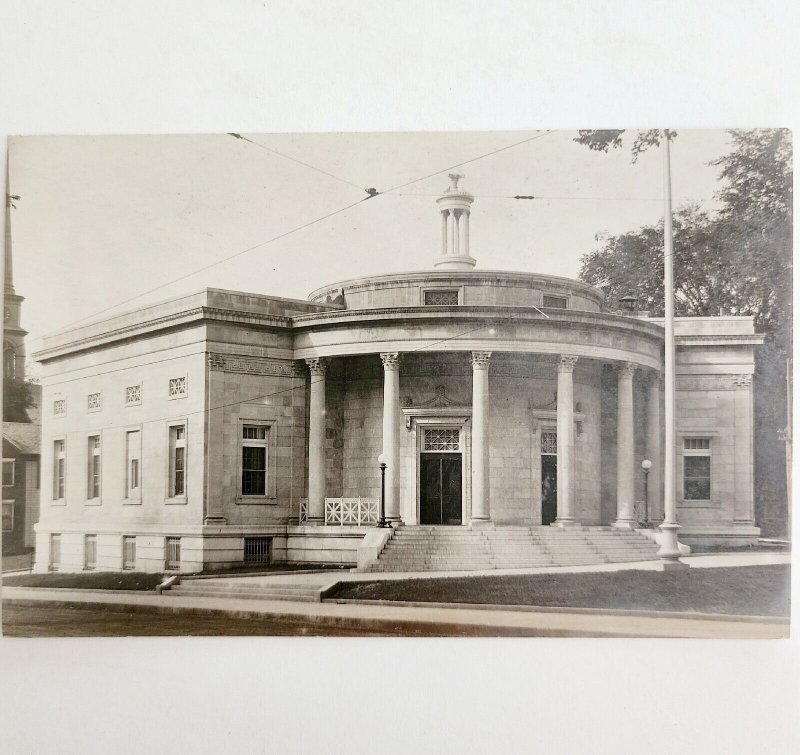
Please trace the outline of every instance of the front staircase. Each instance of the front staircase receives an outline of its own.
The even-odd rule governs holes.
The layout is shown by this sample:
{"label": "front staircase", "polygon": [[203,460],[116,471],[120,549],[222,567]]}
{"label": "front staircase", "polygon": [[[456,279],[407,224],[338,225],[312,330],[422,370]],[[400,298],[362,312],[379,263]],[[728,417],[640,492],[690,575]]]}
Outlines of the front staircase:
{"label": "front staircase", "polygon": [[[275,601],[320,602],[327,586],[316,583],[305,584],[301,583],[280,582],[273,577],[224,577],[202,578],[183,577],[179,585],[172,587],[165,595],[172,597],[202,597],[225,598],[254,599]],[[328,582],[336,581],[332,577]]]}
{"label": "front staircase", "polygon": [[657,558],[658,545],[646,537],[634,531],[602,527],[563,528],[544,526],[500,526],[484,529],[469,529],[465,527],[400,526],[377,559],[364,570],[370,572],[464,571],[557,566],[590,565],[617,562],[651,561]]}

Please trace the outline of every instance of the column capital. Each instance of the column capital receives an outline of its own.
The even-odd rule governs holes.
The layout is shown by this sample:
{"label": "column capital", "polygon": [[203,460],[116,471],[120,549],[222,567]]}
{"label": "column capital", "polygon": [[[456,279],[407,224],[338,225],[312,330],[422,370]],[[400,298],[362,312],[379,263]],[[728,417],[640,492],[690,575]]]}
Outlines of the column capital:
{"label": "column capital", "polygon": [[565,373],[563,372],[571,373],[573,370],[578,360],[578,356],[562,355],[561,354],[557,368],[559,372]]}
{"label": "column capital", "polygon": [[327,361],[322,358],[307,358],[305,361],[309,369],[312,376],[320,376],[324,377],[327,369]]}
{"label": "column capital", "polygon": [[486,351],[472,351],[472,362],[473,370],[480,369],[488,369],[492,352]]}
{"label": "column capital", "polygon": [[638,366],[636,363],[628,362],[621,362],[616,367],[618,376],[621,378],[632,378]]}
{"label": "column capital", "polygon": [[400,361],[400,352],[384,352],[386,353],[379,353],[383,364],[384,370],[398,370]]}

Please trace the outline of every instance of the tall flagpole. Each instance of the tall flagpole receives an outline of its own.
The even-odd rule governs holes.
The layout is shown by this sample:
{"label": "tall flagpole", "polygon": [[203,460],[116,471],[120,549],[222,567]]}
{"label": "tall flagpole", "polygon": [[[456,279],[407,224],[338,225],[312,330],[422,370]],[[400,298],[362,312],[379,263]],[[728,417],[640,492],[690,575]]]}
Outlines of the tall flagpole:
{"label": "tall flagpole", "polygon": [[665,135],[663,152],[664,158],[664,289],[665,315],[664,320],[665,342],[665,432],[664,455],[664,520],[660,527],[662,533],[661,546],[658,553],[664,569],[683,568],[688,566],[679,560],[680,555],[677,536],[678,529],[675,490],[675,369],[673,248],[672,202],[669,129],[665,131]]}

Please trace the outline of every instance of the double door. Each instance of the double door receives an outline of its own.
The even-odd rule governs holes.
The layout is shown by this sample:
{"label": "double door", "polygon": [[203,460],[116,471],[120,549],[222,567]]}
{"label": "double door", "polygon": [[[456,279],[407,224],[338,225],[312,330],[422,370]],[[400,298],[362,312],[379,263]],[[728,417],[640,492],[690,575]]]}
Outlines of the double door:
{"label": "double door", "polygon": [[462,521],[462,454],[446,453],[420,453],[420,525],[460,525]]}

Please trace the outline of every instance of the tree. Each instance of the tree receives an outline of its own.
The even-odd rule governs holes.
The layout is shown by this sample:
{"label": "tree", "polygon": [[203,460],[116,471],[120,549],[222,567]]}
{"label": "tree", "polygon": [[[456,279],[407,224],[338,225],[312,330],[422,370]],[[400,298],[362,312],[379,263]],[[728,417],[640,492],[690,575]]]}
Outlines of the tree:
{"label": "tree", "polygon": [[[709,164],[719,167],[720,188],[716,196],[724,206],[713,214],[692,205],[674,212],[675,311],[677,315],[716,315],[721,310],[731,314],[754,316],[756,330],[765,334],[765,345],[756,351],[755,425],[755,466],[760,524],[777,535],[786,525],[778,520],[769,507],[785,511],[785,477],[778,432],[786,426],[786,371],[791,352],[792,306],[792,152],[790,132],[785,129],[729,131],[733,150]],[[581,258],[580,278],[602,289],[609,305],[615,309],[620,296],[632,294],[638,297],[640,306],[657,315],[663,314],[663,222],[616,236],[598,235],[599,248]],[[581,132],[575,140],[597,151],[623,147],[622,130]],[[648,146],[658,144],[664,133],[651,131],[638,133],[632,148],[633,161]]]}
{"label": "tree", "polygon": [[3,420],[7,422],[17,422],[28,423],[31,421],[26,411],[36,404],[29,384],[22,380],[6,377],[3,381]]}

